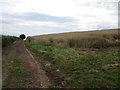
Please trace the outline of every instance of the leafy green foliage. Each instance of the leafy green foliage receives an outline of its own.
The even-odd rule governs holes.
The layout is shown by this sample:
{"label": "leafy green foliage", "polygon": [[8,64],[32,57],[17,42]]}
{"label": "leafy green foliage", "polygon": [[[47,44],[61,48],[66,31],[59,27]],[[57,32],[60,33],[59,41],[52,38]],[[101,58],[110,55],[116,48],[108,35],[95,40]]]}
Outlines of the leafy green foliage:
{"label": "leafy green foliage", "polygon": [[27,37],[23,34],[22,34],[18,37],[21,38],[23,40]]}
{"label": "leafy green foliage", "polygon": [[15,41],[20,39],[19,38],[14,36],[8,36],[2,35],[2,47],[5,47],[9,45]]}

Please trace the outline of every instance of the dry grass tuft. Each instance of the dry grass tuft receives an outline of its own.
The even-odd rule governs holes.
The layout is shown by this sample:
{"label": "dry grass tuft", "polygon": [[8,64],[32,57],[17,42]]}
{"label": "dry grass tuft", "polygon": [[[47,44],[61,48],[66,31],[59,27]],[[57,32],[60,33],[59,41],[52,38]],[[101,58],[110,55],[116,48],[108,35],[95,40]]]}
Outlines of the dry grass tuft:
{"label": "dry grass tuft", "polygon": [[118,35],[118,33],[119,29],[113,29],[111,30],[102,30],[94,31],[78,32],[63,33],[57,34],[52,34],[44,35],[29,37],[32,39],[38,40],[42,41],[49,42],[58,46],[64,47],[77,48],[106,48],[108,47],[119,46],[120,44],[119,38],[120,40],[120,35]]}

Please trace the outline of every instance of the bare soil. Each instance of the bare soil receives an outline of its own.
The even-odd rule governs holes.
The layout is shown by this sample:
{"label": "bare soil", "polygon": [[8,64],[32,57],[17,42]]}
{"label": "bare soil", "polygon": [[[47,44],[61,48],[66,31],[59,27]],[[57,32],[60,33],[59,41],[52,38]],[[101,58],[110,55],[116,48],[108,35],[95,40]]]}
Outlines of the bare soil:
{"label": "bare soil", "polygon": [[[35,60],[35,59],[31,53],[26,47],[24,43],[24,41],[19,41],[17,42],[16,42],[12,45],[6,48],[3,48],[3,54],[2,52],[3,58],[5,58],[9,59],[10,55],[12,55],[16,53],[18,53],[20,56],[20,65],[23,67],[29,72],[27,76],[24,76],[28,79],[27,81],[23,87],[26,88],[47,88],[54,85],[51,84],[53,84],[46,73],[45,69],[44,71],[42,65]],[[8,87],[6,88],[14,87],[14,88],[16,87],[12,84],[15,84],[15,80],[13,76],[13,79],[12,76],[9,76],[9,70],[8,72],[9,68],[10,66],[11,68],[10,62],[6,63],[4,63],[3,68],[3,87]],[[7,82],[7,84],[5,84],[10,86],[4,86],[4,82]],[[13,85],[8,85],[11,84]],[[8,78],[9,77],[9,80]]]}

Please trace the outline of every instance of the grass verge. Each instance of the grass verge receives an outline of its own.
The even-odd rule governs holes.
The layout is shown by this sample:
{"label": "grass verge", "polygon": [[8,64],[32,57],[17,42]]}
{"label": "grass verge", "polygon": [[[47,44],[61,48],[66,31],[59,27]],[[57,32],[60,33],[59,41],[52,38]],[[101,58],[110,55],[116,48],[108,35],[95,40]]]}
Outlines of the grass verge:
{"label": "grass verge", "polygon": [[118,69],[119,67],[119,62],[118,55],[120,55],[120,54],[117,50],[112,49],[111,51],[99,52],[96,51],[95,54],[91,48],[87,49],[85,50],[87,51],[82,51],[76,50],[72,48],[63,48],[52,45],[54,44],[44,42],[36,41],[32,40],[34,41],[27,42],[27,43],[37,55],[47,59],[51,64],[52,69],[56,68],[60,70],[60,72],[65,74],[64,82],[62,82],[66,85],[68,85],[71,87],[77,87],[94,88],[118,88],[119,86],[118,76],[120,72]]}

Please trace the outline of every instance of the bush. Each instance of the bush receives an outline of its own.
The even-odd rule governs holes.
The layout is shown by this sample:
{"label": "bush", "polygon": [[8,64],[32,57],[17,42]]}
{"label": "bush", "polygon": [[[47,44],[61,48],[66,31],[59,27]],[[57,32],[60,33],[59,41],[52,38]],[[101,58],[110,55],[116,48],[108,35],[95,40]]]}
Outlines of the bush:
{"label": "bush", "polygon": [[5,47],[9,45],[15,41],[20,39],[19,38],[14,36],[8,36],[2,35],[2,47]]}
{"label": "bush", "polygon": [[18,37],[21,38],[23,40],[27,37],[23,34],[22,34]]}

